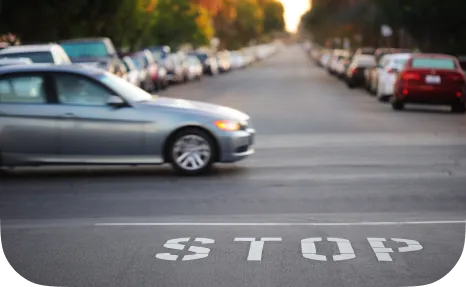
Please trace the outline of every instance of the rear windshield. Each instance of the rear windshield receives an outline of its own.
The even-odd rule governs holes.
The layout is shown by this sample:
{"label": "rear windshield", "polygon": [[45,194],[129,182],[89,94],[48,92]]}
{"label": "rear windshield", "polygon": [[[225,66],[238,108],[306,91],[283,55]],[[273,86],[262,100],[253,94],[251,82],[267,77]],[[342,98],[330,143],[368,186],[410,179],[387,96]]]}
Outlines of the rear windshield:
{"label": "rear windshield", "polygon": [[108,57],[109,51],[108,53],[107,48],[104,42],[99,41],[97,42],[84,42],[64,43],[60,44],[71,59],[94,57]]}
{"label": "rear windshield", "polygon": [[454,69],[456,68],[455,63],[452,59],[443,59],[423,58],[416,58],[418,59],[413,59],[412,66],[414,68],[428,68],[447,69]]}
{"label": "rear windshield", "polygon": [[11,53],[0,55],[0,58],[28,58],[34,63],[54,63],[53,55],[49,52],[24,52],[22,53]]}

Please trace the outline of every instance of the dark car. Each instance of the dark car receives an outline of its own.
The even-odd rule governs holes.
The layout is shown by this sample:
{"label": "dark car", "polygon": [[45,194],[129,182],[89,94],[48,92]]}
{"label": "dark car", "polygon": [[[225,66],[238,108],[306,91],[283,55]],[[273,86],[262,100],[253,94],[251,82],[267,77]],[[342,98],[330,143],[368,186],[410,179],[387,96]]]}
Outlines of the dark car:
{"label": "dark car", "polygon": [[212,76],[218,74],[219,72],[219,67],[218,62],[216,58],[206,53],[202,52],[195,52],[189,54],[195,56],[199,59],[203,66],[203,70],[204,74],[207,74]]}
{"label": "dark car", "polygon": [[466,80],[464,72],[461,68],[458,59],[452,56],[441,54],[414,54],[407,62],[399,76],[395,84],[394,95],[392,98],[392,109],[399,110],[403,109],[405,104],[410,103],[436,105],[447,105],[451,106],[453,112],[463,113],[466,111],[465,102],[465,90]]}
{"label": "dark car", "polygon": [[359,86],[363,86],[365,82],[365,70],[373,68],[375,65],[375,60],[374,56],[366,55],[360,55],[353,58],[352,62],[349,66],[347,71],[345,79],[347,84],[349,88],[353,88]]}
{"label": "dark car", "polygon": [[59,43],[63,48],[73,63],[85,64],[103,69],[112,73],[115,73],[117,68],[121,63],[116,50],[111,40],[105,37],[98,38],[82,38],[78,39],[64,40]]}

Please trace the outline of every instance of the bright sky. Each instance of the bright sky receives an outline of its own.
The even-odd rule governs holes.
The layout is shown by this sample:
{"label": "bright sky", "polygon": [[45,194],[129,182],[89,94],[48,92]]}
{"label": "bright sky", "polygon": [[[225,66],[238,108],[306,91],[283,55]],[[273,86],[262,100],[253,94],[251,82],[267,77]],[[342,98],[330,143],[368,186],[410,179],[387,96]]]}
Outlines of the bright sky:
{"label": "bright sky", "polygon": [[294,32],[296,31],[300,21],[301,16],[309,9],[309,0],[279,0],[283,3],[285,10],[285,17],[287,31]]}

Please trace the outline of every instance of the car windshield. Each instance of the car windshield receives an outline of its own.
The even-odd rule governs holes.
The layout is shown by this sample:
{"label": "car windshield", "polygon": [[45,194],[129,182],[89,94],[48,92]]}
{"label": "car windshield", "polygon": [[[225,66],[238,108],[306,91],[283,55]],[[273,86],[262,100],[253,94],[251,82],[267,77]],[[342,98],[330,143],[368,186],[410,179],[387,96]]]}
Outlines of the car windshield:
{"label": "car windshield", "polygon": [[100,57],[108,57],[108,52],[104,42],[84,42],[66,43],[60,44],[71,59],[75,58]]}
{"label": "car windshield", "polygon": [[425,68],[442,69],[446,69],[451,70],[456,68],[455,62],[451,59],[446,58],[442,59],[428,58],[417,58],[413,60],[412,65],[413,68]]}
{"label": "car windshield", "polygon": [[12,53],[4,54],[0,55],[0,58],[28,58],[34,63],[54,63],[54,60],[52,55],[50,52],[46,51],[47,52],[32,52]]}
{"label": "car windshield", "polygon": [[105,72],[98,76],[99,80],[101,81],[113,90],[117,92],[125,98],[130,101],[136,102],[140,102],[153,100],[157,97],[150,94],[136,86],[115,75]]}

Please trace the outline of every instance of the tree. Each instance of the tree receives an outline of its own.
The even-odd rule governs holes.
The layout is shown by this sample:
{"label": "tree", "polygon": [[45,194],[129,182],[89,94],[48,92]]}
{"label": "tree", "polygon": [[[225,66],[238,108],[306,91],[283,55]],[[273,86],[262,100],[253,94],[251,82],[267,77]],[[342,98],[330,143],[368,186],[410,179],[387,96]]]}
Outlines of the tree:
{"label": "tree", "polygon": [[275,0],[262,0],[262,3],[260,3],[262,6],[264,16],[263,25],[263,32],[267,34],[274,32],[280,32],[284,31],[285,27],[284,14],[284,9],[283,4]]}
{"label": "tree", "polygon": [[235,31],[235,35],[234,39],[230,39],[230,47],[240,47],[249,44],[252,40],[256,39],[260,36],[263,31],[263,12],[261,8],[256,0],[238,0],[236,8],[237,16],[233,24]]}
{"label": "tree", "polygon": [[152,34],[155,42],[159,44],[168,45],[175,47],[185,43],[191,43],[195,45],[207,44],[213,34],[212,23],[208,12],[197,4],[187,0],[159,0],[154,15],[155,18],[152,29]]}

